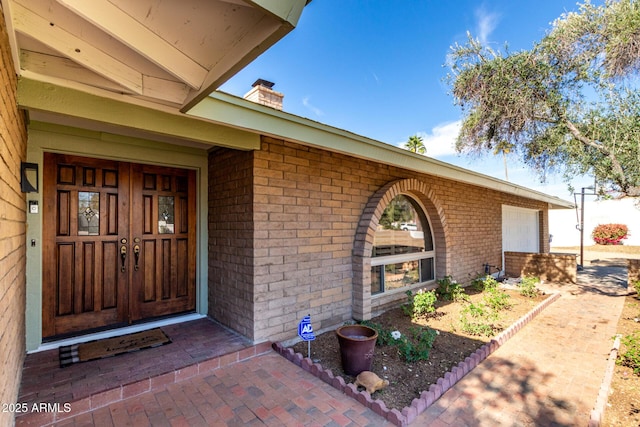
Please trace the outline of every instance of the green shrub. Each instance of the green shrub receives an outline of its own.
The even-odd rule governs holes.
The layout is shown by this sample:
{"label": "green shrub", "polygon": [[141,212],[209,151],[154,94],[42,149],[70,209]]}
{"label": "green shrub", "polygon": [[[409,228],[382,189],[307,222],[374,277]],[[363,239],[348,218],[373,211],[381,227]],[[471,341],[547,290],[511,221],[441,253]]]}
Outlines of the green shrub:
{"label": "green shrub", "polygon": [[369,327],[373,329],[378,333],[378,337],[376,341],[376,345],[381,346],[389,345],[393,344],[394,340],[392,337],[391,332],[380,325],[374,322],[368,320],[364,320],[359,322],[361,324]]}
{"label": "green shrub", "polygon": [[437,335],[437,331],[428,327],[415,327],[410,329],[411,336],[409,337],[403,335],[395,341],[399,352],[402,358],[408,362],[414,362],[429,359],[430,351]]}
{"label": "green shrub", "polygon": [[633,282],[632,285],[633,286],[635,290],[639,297],[640,295],[640,280]]}
{"label": "green shrub", "polygon": [[472,281],[472,284],[475,289],[479,291],[483,291],[494,288],[498,288],[498,282],[493,276],[489,275],[481,275]]}
{"label": "green shrub", "polygon": [[475,277],[475,278],[471,280],[471,285],[476,291],[480,291],[484,290],[484,281],[487,275],[481,274]]}
{"label": "green shrub", "polygon": [[486,276],[483,281],[484,293],[482,301],[477,303],[471,303],[462,310],[460,316],[461,330],[471,335],[485,336],[490,337],[494,335],[498,328],[495,324],[499,318],[499,311],[507,309],[511,307],[510,296],[506,293],[498,288],[498,283],[492,276]]}
{"label": "green shrub", "polygon": [[497,312],[503,310],[509,309],[512,305],[510,301],[510,296],[505,292],[496,287],[491,287],[486,289],[483,298],[484,303],[493,310]]}
{"label": "green shrub", "polygon": [[592,233],[592,237],[595,243],[603,245],[615,245],[620,244],[621,240],[626,239],[628,234],[628,227],[623,224],[601,224],[594,228]]}
{"label": "green shrub", "polygon": [[412,327],[409,332],[409,336],[403,335],[396,331],[392,331],[384,328],[379,324],[369,321],[361,321],[360,324],[370,327],[377,331],[378,337],[376,344],[378,346],[395,346],[402,358],[408,362],[415,362],[421,360],[428,360],[434,341],[438,334],[437,330],[427,327]]}
{"label": "green shrub", "polygon": [[621,365],[631,368],[636,375],[640,375],[640,331],[637,331],[632,334],[625,336],[621,341],[625,348],[625,352],[620,355],[617,362]]}
{"label": "green shrub", "polygon": [[529,298],[533,298],[537,296],[539,292],[536,286],[540,281],[538,277],[530,276],[526,276],[522,278],[519,289],[520,294],[524,296]]}
{"label": "green shrub", "polygon": [[483,302],[478,303],[471,303],[462,310],[460,317],[461,326],[461,330],[471,335],[492,337],[496,329],[494,323],[498,318],[498,314]]}
{"label": "green shrub", "polygon": [[426,291],[421,289],[414,295],[411,291],[407,291],[406,293],[408,297],[408,303],[402,306],[404,313],[410,316],[414,319],[435,312],[435,304],[437,300],[435,291]]}
{"label": "green shrub", "polygon": [[457,302],[462,301],[467,301],[469,299],[461,285],[457,283],[457,281],[453,280],[451,276],[446,276],[442,279],[438,280],[438,286],[436,292],[439,298],[446,301],[453,301]]}

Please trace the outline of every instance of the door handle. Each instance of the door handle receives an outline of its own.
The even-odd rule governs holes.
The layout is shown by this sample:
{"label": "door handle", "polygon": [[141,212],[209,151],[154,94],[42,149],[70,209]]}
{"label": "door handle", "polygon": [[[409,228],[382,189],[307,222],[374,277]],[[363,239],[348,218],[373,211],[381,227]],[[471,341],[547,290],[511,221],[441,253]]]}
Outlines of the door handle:
{"label": "door handle", "polygon": [[121,268],[121,272],[125,272],[126,259],[127,253],[127,247],[124,245],[122,245],[120,249],[120,253],[122,265]]}
{"label": "door handle", "polygon": [[135,262],[134,266],[134,270],[137,271],[139,267],[138,267],[140,252],[140,247],[137,243],[133,248],[134,256],[134,262]]}

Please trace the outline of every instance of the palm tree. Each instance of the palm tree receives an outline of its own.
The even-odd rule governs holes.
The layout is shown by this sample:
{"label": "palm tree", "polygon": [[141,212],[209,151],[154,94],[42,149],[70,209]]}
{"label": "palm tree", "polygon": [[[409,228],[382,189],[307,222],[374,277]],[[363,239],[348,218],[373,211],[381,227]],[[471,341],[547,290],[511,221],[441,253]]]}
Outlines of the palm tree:
{"label": "palm tree", "polygon": [[423,142],[423,138],[417,135],[415,135],[410,137],[403,147],[412,152],[420,154],[426,154],[426,148]]}

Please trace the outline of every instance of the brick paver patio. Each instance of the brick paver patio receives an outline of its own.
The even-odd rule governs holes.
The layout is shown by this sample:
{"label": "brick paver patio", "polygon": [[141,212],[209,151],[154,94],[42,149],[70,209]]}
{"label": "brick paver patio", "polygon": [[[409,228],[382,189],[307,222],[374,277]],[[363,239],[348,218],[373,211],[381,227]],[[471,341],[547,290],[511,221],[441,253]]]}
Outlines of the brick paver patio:
{"label": "brick paver patio", "polygon": [[[594,422],[592,412],[601,387],[616,325],[627,292],[623,269],[588,270],[581,274],[579,285],[546,285],[546,291],[560,292],[561,297],[446,392],[443,396],[416,418],[412,426],[531,426],[536,425],[587,426]],[[231,333],[229,344],[241,347],[233,355],[214,358],[218,363],[207,362],[206,348],[211,346],[211,341],[198,350],[187,341],[183,342],[200,361],[201,369],[185,366],[174,372],[149,379],[149,385],[114,397],[107,392],[98,395],[105,399],[93,408],[75,408],[71,414],[59,414],[55,420],[59,426],[111,425],[156,426],[264,425],[339,426],[384,426],[392,424],[357,401],[347,396],[264,346],[257,352],[245,342],[235,342]],[[73,391],[60,384],[65,370],[55,371],[55,382],[42,375],[41,389],[26,378],[34,399],[55,399],[57,389],[65,399]],[[115,364],[128,363],[129,372],[141,372],[149,368],[144,356],[150,349],[126,359],[129,355],[110,359]],[[53,419],[31,416],[17,418],[17,425],[45,425]],[[90,361],[77,369],[89,376],[96,372]],[[207,340],[195,328],[191,333],[199,341]],[[162,359],[147,353],[152,365]],[[145,363],[147,367],[136,371],[137,363]],[[74,378],[76,386],[83,384],[81,378]],[[122,372],[109,378],[122,378]]]}

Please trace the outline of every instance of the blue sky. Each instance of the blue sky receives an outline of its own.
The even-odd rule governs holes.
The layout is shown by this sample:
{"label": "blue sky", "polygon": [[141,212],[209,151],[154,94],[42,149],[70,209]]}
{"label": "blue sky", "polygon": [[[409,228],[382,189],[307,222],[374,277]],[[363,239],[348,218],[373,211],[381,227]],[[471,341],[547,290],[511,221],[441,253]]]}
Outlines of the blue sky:
{"label": "blue sky", "polygon": [[[575,0],[493,0],[489,1],[455,0],[313,0],[304,10],[297,28],[222,86],[220,90],[242,97],[258,77],[275,83],[274,90],[284,93],[284,111],[394,145],[400,146],[416,133],[424,138],[428,156],[502,179],[506,178],[502,159],[489,156],[479,159],[456,155],[452,145],[457,134],[461,112],[454,104],[443,79],[447,74],[446,56],[453,44],[465,42],[467,31],[498,50],[508,43],[510,50],[528,49],[550,29],[551,22],[563,13],[578,10]],[[574,198],[560,178],[550,178],[544,186],[513,157],[507,160],[510,181],[569,200]],[[578,178],[573,182],[577,189],[593,182],[588,178]]]}

